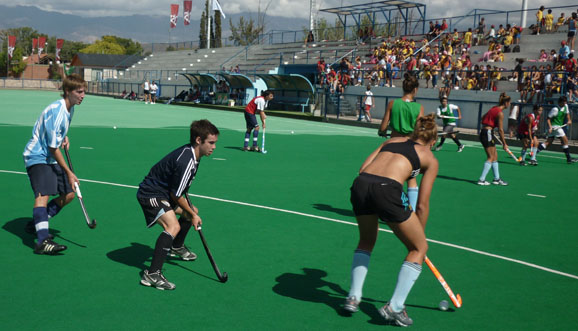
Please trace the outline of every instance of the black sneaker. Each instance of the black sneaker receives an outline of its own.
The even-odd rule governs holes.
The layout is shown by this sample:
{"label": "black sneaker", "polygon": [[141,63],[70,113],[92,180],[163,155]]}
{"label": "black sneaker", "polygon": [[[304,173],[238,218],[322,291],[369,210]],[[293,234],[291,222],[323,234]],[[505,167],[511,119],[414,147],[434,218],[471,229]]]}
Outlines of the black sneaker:
{"label": "black sneaker", "polygon": [[413,323],[412,319],[408,316],[405,308],[400,312],[394,312],[391,308],[390,304],[388,303],[379,310],[380,315],[387,321],[395,324],[399,326],[406,327],[412,325]]}
{"label": "black sneaker", "polygon": [[523,161],[519,161],[519,164],[522,166],[526,166],[527,165],[525,161],[521,160]]}
{"label": "black sneaker", "polygon": [[571,159],[567,159],[567,163],[570,164],[578,162],[578,159],[574,158],[569,158]]}
{"label": "black sneaker", "polygon": [[537,166],[538,164],[539,163],[535,160],[531,160],[530,159],[529,164],[533,166]]}
{"label": "black sneaker", "polygon": [[157,271],[150,274],[148,270],[144,270],[143,275],[140,282],[143,285],[147,286],[154,287],[160,290],[174,290],[176,286],[172,283],[168,281],[160,271]]}
{"label": "black sneaker", "polygon": [[499,179],[494,179],[492,182],[493,185],[497,185],[506,186],[508,185],[508,183],[504,181],[503,180],[498,178]]}
{"label": "black sneaker", "polygon": [[42,254],[53,255],[58,253],[67,249],[67,246],[58,244],[53,241],[50,237],[46,239],[40,244],[36,244],[34,249],[34,253],[37,254]]}

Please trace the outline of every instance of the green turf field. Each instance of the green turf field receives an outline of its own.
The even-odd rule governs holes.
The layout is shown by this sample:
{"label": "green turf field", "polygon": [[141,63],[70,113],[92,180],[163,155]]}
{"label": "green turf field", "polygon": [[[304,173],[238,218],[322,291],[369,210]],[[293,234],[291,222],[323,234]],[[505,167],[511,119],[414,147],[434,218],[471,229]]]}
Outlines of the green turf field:
{"label": "green turf field", "polygon": [[[268,118],[266,155],[240,151],[244,128],[243,113],[175,106],[152,105],[89,95],[76,110],[70,131],[71,155],[90,217],[97,219],[98,227],[91,231],[85,224],[79,203],[75,201],[50,222],[56,241],[69,246],[62,256],[39,256],[32,253],[34,237],[24,232],[24,224],[31,219],[33,198],[21,155],[36,119],[44,107],[59,97],[55,92],[0,90],[0,154],[0,181],[4,193],[0,222],[1,260],[4,267],[0,281],[0,324],[3,330],[36,330],[41,329],[78,330],[195,329],[226,330],[366,330],[387,328],[376,310],[390,299],[406,249],[384,226],[372,257],[360,312],[350,317],[340,315],[339,308],[349,288],[351,258],[357,242],[357,232],[349,201],[349,188],[363,160],[381,141],[375,130],[273,117]],[[466,141],[466,150],[458,154],[452,140],[447,140],[443,150],[435,153],[441,163],[431,202],[431,211],[426,234],[431,241],[428,255],[454,290],[463,297],[463,308],[442,312],[436,307],[447,295],[426,266],[406,302],[416,330],[575,330],[578,305],[578,260],[576,200],[578,165],[567,165],[562,153],[541,152],[538,167],[521,167],[500,150],[500,175],[511,184],[506,187],[482,187],[475,185],[486,157],[479,143]],[[203,231],[220,269],[230,274],[228,283],[218,283],[197,234],[191,231],[185,243],[200,256],[196,262],[186,262],[168,258],[163,273],[178,286],[175,291],[160,291],[139,285],[140,271],[149,266],[154,244],[161,227],[147,229],[136,197],[136,188],[153,164],[169,152],[188,141],[188,126],[192,120],[207,118],[220,128],[221,134],[214,155],[203,159],[190,192],[203,220]]]}

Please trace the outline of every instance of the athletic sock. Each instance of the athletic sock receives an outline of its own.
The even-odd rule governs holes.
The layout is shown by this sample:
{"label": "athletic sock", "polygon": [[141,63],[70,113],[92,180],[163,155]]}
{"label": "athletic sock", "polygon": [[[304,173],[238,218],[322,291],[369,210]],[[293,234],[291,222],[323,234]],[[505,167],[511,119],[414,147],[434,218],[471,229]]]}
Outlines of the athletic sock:
{"label": "athletic sock", "polygon": [[437,147],[439,148],[440,147],[444,144],[446,138],[445,137],[441,137],[443,138],[440,138],[440,142]]}
{"label": "athletic sock", "polygon": [[33,219],[37,235],[38,244],[42,243],[45,239],[49,237],[49,225],[47,207],[34,207],[33,210]]}
{"label": "athletic sock", "polygon": [[416,207],[418,198],[418,194],[419,190],[418,187],[408,187],[408,196],[409,202],[411,206],[413,211],[416,211]]}
{"label": "athletic sock", "polygon": [[354,296],[356,300],[360,301],[362,297],[362,291],[364,282],[368,271],[368,267],[370,260],[371,253],[364,250],[356,249],[354,253],[352,266],[351,271],[351,287],[349,292],[348,297]]}
{"label": "athletic sock", "polygon": [[250,136],[250,132],[246,132],[245,135],[244,143],[244,147],[247,148],[249,144]]}
{"label": "athletic sock", "polygon": [[151,265],[149,269],[149,273],[154,273],[161,270],[167,255],[172,245],[174,239],[172,235],[165,231],[163,231],[159,236],[156,243],[152,260]]}
{"label": "athletic sock", "polygon": [[494,176],[494,179],[500,179],[499,169],[499,165],[497,161],[493,162],[491,164]]}
{"label": "athletic sock", "polygon": [[253,145],[255,148],[258,144],[258,138],[259,132],[258,130],[254,130],[253,133]]}
{"label": "athletic sock", "polygon": [[492,164],[488,161],[487,160],[484,164],[483,170],[480,179],[480,181],[485,181],[487,175],[492,166]]}
{"label": "athletic sock", "polygon": [[537,148],[533,147],[532,149],[531,147],[531,160],[534,160],[535,162],[537,153]]}
{"label": "athletic sock", "polygon": [[571,159],[571,156],[569,150],[569,146],[567,145],[566,145],[562,146],[562,147],[568,161],[572,160]]}
{"label": "athletic sock", "polygon": [[420,264],[404,261],[401,268],[399,273],[397,283],[393,295],[390,301],[390,306],[394,312],[399,312],[403,310],[405,301],[409,293],[419,276],[422,270],[422,266]]}
{"label": "athletic sock", "polygon": [[459,146],[457,147],[461,146],[462,146],[462,145],[458,138],[456,137],[451,139]]}
{"label": "athletic sock", "polygon": [[192,222],[188,220],[183,216],[181,216],[178,221],[180,225],[180,230],[178,234],[175,237],[172,244],[172,247],[178,248],[183,247],[185,239],[189,231],[192,226]]}
{"label": "athletic sock", "polygon": [[48,218],[51,218],[55,216],[61,209],[61,207],[55,202],[55,198],[48,203],[47,207]]}
{"label": "athletic sock", "polygon": [[525,161],[527,152],[527,149],[522,149],[521,154],[521,161]]}
{"label": "athletic sock", "polygon": [[545,149],[546,149],[546,148],[545,144],[541,143],[542,144],[539,144],[537,152],[538,153]]}

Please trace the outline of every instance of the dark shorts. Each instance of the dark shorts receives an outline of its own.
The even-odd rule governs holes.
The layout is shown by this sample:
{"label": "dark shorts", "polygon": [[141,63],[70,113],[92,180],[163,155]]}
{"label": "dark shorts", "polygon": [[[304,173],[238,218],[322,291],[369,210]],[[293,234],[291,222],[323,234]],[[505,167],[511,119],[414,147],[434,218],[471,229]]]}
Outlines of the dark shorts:
{"label": "dark shorts", "polygon": [[355,216],[368,215],[377,214],[382,221],[400,223],[406,221],[411,216],[412,210],[407,195],[403,190],[403,186],[395,180],[365,173],[361,173],[354,181],[351,188],[351,194],[350,199]]}
{"label": "dark shorts", "polygon": [[163,197],[148,198],[137,196],[137,199],[142,209],[144,214],[147,227],[153,226],[160,217],[167,212],[174,210],[177,206],[172,205],[169,200]]}
{"label": "dark shorts", "polygon": [[576,32],[577,31],[568,31],[567,36],[568,37],[570,38],[575,36]]}
{"label": "dark shorts", "polygon": [[35,198],[39,196],[64,195],[73,192],[68,180],[68,178],[66,174],[58,164],[36,164],[26,168],[35,197]]}
{"label": "dark shorts", "polygon": [[258,125],[257,121],[256,116],[255,114],[251,114],[247,112],[244,113],[246,124],[247,129],[252,129],[257,127]]}
{"label": "dark shorts", "polygon": [[516,127],[517,125],[517,120],[515,119],[508,118],[508,126],[511,127]]}
{"label": "dark shorts", "polygon": [[144,94],[147,95],[145,94],[150,94],[150,91],[148,90],[144,90]]}
{"label": "dark shorts", "polygon": [[488,129],[482,129],[480,132],[479,137],[480,141],[485,148],[492,147],[496,145],[496,141],[493,135],[492,130]]}
{"label": "dark shorts", "polygon": [[519,133],[518,132],[517,137],[519,140],[529,139],[529,135],[525,133]]}

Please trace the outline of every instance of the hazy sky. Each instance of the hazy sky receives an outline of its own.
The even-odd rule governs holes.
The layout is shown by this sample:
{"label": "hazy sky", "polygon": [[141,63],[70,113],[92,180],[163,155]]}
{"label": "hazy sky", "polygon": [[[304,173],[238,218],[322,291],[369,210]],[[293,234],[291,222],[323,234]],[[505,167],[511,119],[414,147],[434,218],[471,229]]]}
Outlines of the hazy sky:
{"label": "hazy sky", "polygon": [[[182,0],[145,0],[133,1],[101,0],[97,1],[91,0],[0,0],[0,5],[12,6],[17,5],[35,6],[41,9],[46,10],[91,17],[106,16],[125,16],[134,14],[157,15],[169,15],[170,3],[180,4],[180,16],[182,16]],[[309,0],[220,0],[224,13],[229,14],[244,12],[256,12],[260,1],[262,9],[269,5],[266,15],[273,16],[298,17],[307,19],[309,15]],[[427,5],[427,18],[461,15],[466,13],[475,8],[513,10],[522,8],[522,0],[486,0],[481,3],[468,0],[413,0],[413,2],[423,3]],[[368,0],[315,0],[318,9],[330,8],[372,2]],[[536,8],[541,5],[548,6],[557,6],[572,5],[578,7],[576,0],[528,0],[528,8]],[[193,0],[193,11],[192,16],[196,19],[200,18],[201,9],[204,5],[205,0]]]}

